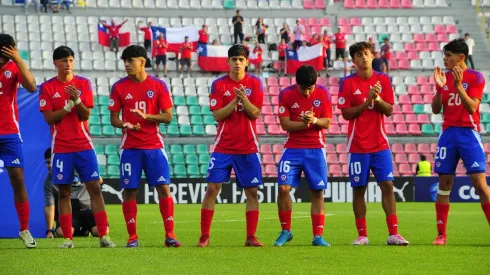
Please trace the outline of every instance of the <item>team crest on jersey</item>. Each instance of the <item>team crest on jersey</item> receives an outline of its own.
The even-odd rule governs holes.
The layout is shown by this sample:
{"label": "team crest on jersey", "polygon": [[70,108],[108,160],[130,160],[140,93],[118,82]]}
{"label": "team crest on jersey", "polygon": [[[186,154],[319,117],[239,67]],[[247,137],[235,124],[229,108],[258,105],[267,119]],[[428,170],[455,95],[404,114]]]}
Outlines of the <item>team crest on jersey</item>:
{"label": "team crest on jersey", "polygon": [[285,112],[285,107],[283,106],[282,105],[279,109],[279,113],[282,114]]}
{"label": "team crest on jersey", "polygon": [[246,95],[249,96],[251,95],[252,91],[250,88],[247,88],[244,90]]}
{"label": "team crest on jersey", "polygon": [[79,97],[82,95],[82,91],[81,90],[77,90],[77,93]]}
{"label": "team crest on jersey", "polygon": [[12,74],[13,73],[9,70],[7,70],[4,72],[4,76],[7,78],[11,78]]}
{"label": "team crest on jersey", "polygon": [[469,85],[465,82],[463,83],[462,84],[462,85],[465,91],[466,89],[467,91],[468,86]]}
{"label": "team crest on jersey", "polygon": [[436,167],[440,167],[441,165],[441,163],[440,162],[436,162]]}
{"label": "team crest on jersey", "polygon": [[315,107],[319,107],[321,105],[321,101],[319,100],[315,100],[313,103],[313,104]]}
{"label": "team crest on jersey", "polygon": [[361,179],[357,176],[355,176],[354,179],[355,182],[359,182],[359,179]]}
{"label": "team crest on jersey", "polygon": [[281,175],[281,180],[286,180],[287,178],[287,176],[285,175]]}
{"label": "team crest on jersey", "polygon": [[42,99],[41,101],[40,99],[40,107],[42,107],[46,106],[46,100]]}
{"label": "team crest on jersey", "polygon": [[64,177],[63,176],[62,174],[58,174],[57,176],[58,180],[60,180]]}
{"label": "team crest on jersey", "polygon": [[212,99],[210,103],[210,104],[212,107],[216,106],[217,102],[217,100],[216,99]]}
{"label": "team crest on jersey", "polygon": [[146,92],[148,93],[147,94],[148,98],[150,98],[150,99],[154,97],[155,94],[154,91],[150,90]]}
{"label": "team crest on jersey", "polygon": [[110,99],[109,104],[110,107],[113,107],[115,104],[114,100],[112,99]]}
{"label": "team crest on jersey", "polygon": [[340,97],[338,100],[338,103],[342,105],[343,104],[345,103],[345,98],[344,97]]}
{"label": "team crest on jersey", "polygon": [[129,183],[129,179],[124,179],[124,183],[127,184]]}

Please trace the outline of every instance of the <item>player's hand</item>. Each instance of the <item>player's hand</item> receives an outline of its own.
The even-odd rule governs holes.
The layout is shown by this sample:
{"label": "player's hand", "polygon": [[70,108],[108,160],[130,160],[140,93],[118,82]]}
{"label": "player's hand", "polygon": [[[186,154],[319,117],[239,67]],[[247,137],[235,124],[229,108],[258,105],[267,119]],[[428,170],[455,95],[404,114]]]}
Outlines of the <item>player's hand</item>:
{"label": "player's hand", "polygon": [[147,119],[147,115],[140,110],[138,109],[131,109],[130,111],[133,113],[135,113],[141,117],[141,118],[145,120]]}
{"label": "player's hand", "polygon": [[381,92],[381,85],[379,81],[374,85],[376,86],[370,86],[370,92],[369,90],[368,100],[370,103],[378,97],[380,92]]}
{"label": "player's hand", "polygon": [[440,67],[436,66],[434,69],[434,79],[436,83],[436,85],[440,88],[442,88],[446,83],[446,76],[445,74]]}
{"label": "player's hand", "polygon": [[71,100],[75,101],[74,102],[78,100],[79,96],[79,92],[78,91],[73,84],[71,85],[65,86],[64,91],[69,94]]}
{"label": "player's hand", "polygon": [[99,177],[99,185],[102,185],[103,183],[104,182],[102,177]]}
{"label": "player's hand", "polygon": [[17,48],[15,46],[11,46],[9,47],[2,47],[1,49],[1,53],[5,56],[10,59],[14,62],[17,63],[21,61],[22,60],[19,53]]}
{"label": "player's hand", "polygon": [[238,88],[234,88],[234,90],[236,97],[240,99],[241,100],[247,100],[247,97],[245,93],[245,88],[242,84],[241,86],[238,90]]}
{"label": "player's hand", "polygon": [[54,238],[55,237],[53,233],[50,231],[48,231],[46,235],[46,238]]}
{"label": "player's hand", "polygon": [[141,129],[141,127],[139,123],[138,123],[135,125],[133,125],[133,124],[129,122],[125,122],[122,127],[133,131],[137,131]]}
{"label": "player's hand", "polygon": [[315,114],[312,107],[309,111],[302,115],[300,115],[299,120],[303,122],[304,123],[309,125],[309,124],[313,123],[314,117],[315,119]]}
{"label": "player's hand", "polygon": [[454,79],[453,82],[454,87],[458,87],[462,85],[463,72],[462,69],[457,66],[452,69],[452,74]]}

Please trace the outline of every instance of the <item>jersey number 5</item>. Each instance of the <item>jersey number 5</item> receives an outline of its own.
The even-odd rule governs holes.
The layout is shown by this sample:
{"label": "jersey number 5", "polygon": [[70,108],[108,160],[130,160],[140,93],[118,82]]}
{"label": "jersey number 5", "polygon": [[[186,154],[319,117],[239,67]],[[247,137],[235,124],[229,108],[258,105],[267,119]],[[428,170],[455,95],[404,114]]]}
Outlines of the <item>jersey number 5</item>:
{"label": "jersey number 5", "polygon": [[453,94],[449,94],[448,106],[457,106],[461,105],[461,99],[459,95],[460,94],[454,93]]}

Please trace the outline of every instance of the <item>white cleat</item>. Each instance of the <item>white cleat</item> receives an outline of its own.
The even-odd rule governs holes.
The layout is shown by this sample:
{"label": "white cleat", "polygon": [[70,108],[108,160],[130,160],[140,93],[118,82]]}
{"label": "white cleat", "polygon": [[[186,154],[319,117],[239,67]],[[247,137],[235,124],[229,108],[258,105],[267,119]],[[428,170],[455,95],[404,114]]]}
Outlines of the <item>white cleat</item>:
{"label": "white cleat", "polygon": [[368,245],[369,243],[369,242],[368,238],[363,236],[359,236],[352,244],[353,245],[360,246],[364,245]]}
{"label": "white cleat", "polygon": [[100,239],[100,247],[105,248],[112,248],[116,247],[115,243],[112,241],[108,235],[104,236]]}
{"label": "white cleat", "polygon": [[65,242],[57,247],[60,248],[65,248],[69,249],[74,248],[74,245],[72,240],[68,238],[65,238],[64,241]]}
{"label": "white cleat", "polygon": [[33,238],[29,230],[26,230],[19,232],[19,236],[22,241],[23,241],[26,248],[35,248],[37,244],[36,245],[36,241]]}
{"label": "white cleat", "polygon": [[387,244],[389,245],[406,246],[410,243],[401,236],[402,235],[396,234],[395,235],[391,235],[388,237]]}

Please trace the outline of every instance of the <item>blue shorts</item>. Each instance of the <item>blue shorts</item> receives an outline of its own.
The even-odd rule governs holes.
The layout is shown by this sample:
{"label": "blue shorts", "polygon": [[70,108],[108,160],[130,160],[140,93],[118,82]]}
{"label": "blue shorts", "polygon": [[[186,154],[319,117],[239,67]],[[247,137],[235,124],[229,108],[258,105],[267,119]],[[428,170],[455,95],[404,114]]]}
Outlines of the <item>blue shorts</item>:
{"label": "blue shorts", "polygon": [[120,184],[121,188],[125,188],[134,189],[138,188],[141,180],[142,172],[144,170],[146,177],[148,183],[151,187],[170,183],[170,171],[167,154],[164,149],[151,149],[147,150],[143,149],[121,149],[120,170],[120,176],[121,180]]}
{"label": "blue shorts", "polygon": [[371,153],[351,153],[348,155],[349,175],[351,183],[351,187],[358,187],[367,186],[369,181],[370,171],[372,171],[375,177],[377,182],[394,181],[393,172],[392,155],[390,150],[387,149],[382,151]]}
{"label": "blue shorts", "polygon": [[485,173],[486,169],[486,159],[481,139],[479,133],[470,128],[450,127],[440,133],[435,159],[435,165],[434,172],[441,174],[455,174],[456,168],[459,161],[461,158],[463,162],[468,174],[475,173]]}
{"label": "blue shorts", "polygon": [[23,143],[19,134],[12,134],[10,135],[0,135],[0,160],[2,160],[4,164],[3,167],[13,167],[24,168],[24,164]]}
{"label": "blue shorts", "polygon": [[100,177],[99,172],[97,159],[95,151],[92,149],[83,151],[70,153],[56,153],[52,154],[52,166],[53,184],[72,184],[74,180],[74,176],[75,168],[81,181],[85,183],[92,181],[98,181]]}
{"label": "blue shorts", "polygon": [[278,185],[289,185],[294,188],[298,188],[300,186],[301,174],[304,171],[310,190],[327,189],[328,181],[328,172],[325,149],[320,148],[316,149],[302,149],[286,148],[283,152],[278,167]]}
{"label": "blue shorts", "polygon": [[247,188],[256,187],[263,184],[260,157],[258,153],[248,154],[228,154],[213,152],[210,157],[206,180],[209,183],[226,183],[230,181],[231,169],[234,169],[237,179],[237,185],[243,188]]}

